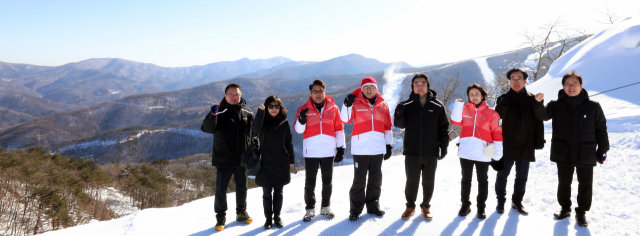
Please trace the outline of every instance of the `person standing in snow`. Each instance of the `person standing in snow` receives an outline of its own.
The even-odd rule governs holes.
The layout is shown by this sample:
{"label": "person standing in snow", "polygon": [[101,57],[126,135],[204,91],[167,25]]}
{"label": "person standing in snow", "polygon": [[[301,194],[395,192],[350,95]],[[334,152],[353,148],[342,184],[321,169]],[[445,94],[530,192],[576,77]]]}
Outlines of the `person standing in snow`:
{"label": "person standing in snow", "polygon": [[430,201],[433,194],[437,161],[442,159],[446,156],[449,143],[449,124],[444,105],[436,97],[436,92],[430,89],[429,78],[423,74],[417,74],[412,78],[411,87],[412,91],[408,100],[402,102],[397,105],[394,115],[394,126],[405,130],[404,142],[405,168],[406,177],[405,194],[407,207],[401,218],[407,221],[415,212],[415,202],[417,198],[420,181],[422,175],[423,200],[420,206],[423,217],[427,220],[432,220],[433,216],[430,210]]}
{"label": "person standing in snow", "polygon": [[216,167],[217,171],[216,176],[215,209],[217,221],[215,228],[218,231],[223,230],[225,226],[227,205],[226,197],[227,197],[226,191],[232,175],[234,176],[234,181],[236,185],[236,220],[250,225],[253,221],[246,211],[247,207],[246,199],[247,195],[247,180],[246,171],[242,161],[242,156],[254,136],[251,131],[251,126],[254,116],[251,110],[245,107],[246,101],[241,98],[241,87],[236,84],[229,84],[225,89],[225,96],[219,105],[215,104],[211,107],[210,113],[204,118],[201,128],[202,131],[214,135],[212,158],[212,165]]}
{"label": "person standing in snow", "polygon": [[[499,125],[500,118],[498,113],[487,104],[486,99],[487,93],[479,84],[473,84],[467,88],[468,102],[465,106],[462,99],[457,99],[452,110],[451,119],[452,124],[458,126],[462,126],[459,138],[459,145],[458,154],[462,171],[461,190],[461,195],[462,207],[457,215],[466,216],[471,212],[470,205],[471,207],[470,197],[473,174],[473,167],[475,164],[478,184],[477,209],[477,217],[480,219],[486,219],[485,208],[485,204],[488,194],[488,177],[487,172],[490,164],[497,171],[501,170],[503,163],[501,162],[502,154],[502,129]],[[493,157],[488,157],[485,156],[485,148],[493,148]]]}
{"label": "person standing in snow", "polygon": [[305,164],[306,174],[304,195],[306,206],[306,212],[303,218],[304,221],[311,221],[315,216],[315,205],[316,201],[315,194],[316,178],[319,166],[320,167],[322,180],[322,198],[320,214],[325,216],[330,219],[334,217],[334,213],[330,210],[330,201],[332,189],[333,162],[337,163],[342,161],[344,157],[345,146],[344,135],[344,126],[340,119],[340,112],[333,99],[325,94],[326,84],[321,80],[315,80],[309,87],[311,95],[305,104],[298,108],[294,128],[296,132],[303,135],[303,155],[305,158]]}
{"label": "person standing in snow", "polygon": [[[367,209],[367,213],[383,216],[385,212],[379,208],[379,199],[381,192],[382,176],[381,167],[383,160],[387,160],[391,156],[392,128],[392,123],[389,111],[389,107],[377,90],[377,84],[374,78],[370,77],[365,77],[361,83],[361,88],[356,89],[352,94],[347,95],[344,101],[340,118],[345,123],[350,123],[354,121],[351,142],[351,153],[353,154],[354,166],[354,177],[352,186],[349,193],[350,197],[350,220],[357,220],[366,204]],[[367,182],[367,171],[369,176]]]}
{"label": "person standing in snow", "polygon": [[513,166],[515,166],[515,178],[514,191],[511,199],[512,203],[511,206],[522,214],[529,214],[522,203],[526,189],[530,162],[535,162],[535,149],[542,149],[545,143],[544,136],[544,129],[542,121],[536,119],[533,109],[533,104],[535,101],[534,95],[528,92],[525,87],[526,81],[528,74],[519,68],[513,68],[506,73],[509,80],[511,88],[507,93],[500,96],[497,100],[495,109],[499,114],[502,120],[503,147],[503,153],[504,169],[498,172],[495,187],[498,202],[496,210],[501,215],[504,211],[504,205],[506,201],[506,193],[507,179]]}
{"label": "person standing in snow", "polygon": [[559,220],[569,217],[571,213],[571,187],[574,170],[577,174],[578,188],[577,201],[579,206],[575,208],[577,224],[583,227],[587,227],[586,212],[590,209],[592,201],[593,175],[593,168],[598,161],[602,165],[607,157],[606,153],[609,149],[609,144],[606,121],[602,108],[598,102],[590,100],[587,91],[583,89],[582,76],[574,72],[570,72],[563,76],[562,81],[563,89],[558,92],[558,100],[552,100],[543,108],[544,93],[540,93],[535,96],[536,102],[534,106],[535,114],[537,118],[544,121],[552,119],[552,140],[550,154],[550,160],[556,162],[558,171],[558,186],[557,195],[558,201],[562,208],[554,217]]}
{"label": "person standing in snow", "polygon": [[[270,229],[273,222],[279,228],[285,227],[280,215],[283,202],[283,187],[290,182],[290,166],[293,166],[295,161],[292,140],[292,135],[289,124],[287,120],[287,110],[278,96],[269,96],[264,103],[259,105],[254,122],[251,127],[252,131],[258,135],[261,147],[260,151],[261,157],[261,168],[255,179],[256,184],[263,188],[263,204],[266,221],[264,227],[266,229]],[[265,115],[265,109],[269,111]]]}

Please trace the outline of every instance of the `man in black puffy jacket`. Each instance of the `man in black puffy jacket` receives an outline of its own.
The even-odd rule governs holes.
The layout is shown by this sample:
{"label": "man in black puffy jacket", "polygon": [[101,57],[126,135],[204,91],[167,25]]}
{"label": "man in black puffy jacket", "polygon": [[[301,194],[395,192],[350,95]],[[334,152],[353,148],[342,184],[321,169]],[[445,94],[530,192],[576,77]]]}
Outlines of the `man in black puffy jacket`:
{"label": "man in black puffy jacket", "polygon": [[556,219],[562,219],[570,216],[571,210],[571,186],[574,170],[576,171],[579,184],[577,198],[578,205],[575,209],[577,223],[584,228],[588,225],[585,215],[590,208],[592,202],[593,174],[593,168],[597,162],[603,164],[606,159],[606,153],[609,149],[609,143],[605,116],[599,103],[590,100],[586,90],[582,89],[583,85],[581,76],[574,71],[565,75],[562,80],[563,88],[558,94],[558,100],[550,101],[546,107],[542,107],[544,94],[540,93],[536,95],[535,114],[538,119],[543,120],[553,119],[552,124],[553,129],[550,156],[551,161],[556,162],[558,170],[558,201],[562,208],[560,212],[554,214]]}
{"label": "man in black puffy jacket", "polygon": [[405,220],[410,218],[415,212],[415,203],[418,192],[420,177],[422,174],[423,200],[421,204],[421,213],[425,219],[431,220],[433,216],[430,211],[430,201],[433,193],[435,174],[437,162],[446,156],[449,142],[449,123],[444,106],[440,101],[436,99],[436,92],[429,89],[429,78],[423,74],[416,74],[412,80],[412,91],[409,99],[397,105],[394,115],[394,125],[399,128],[405,129],[404,143],[405,169],[407,180],[405,188],[406,205],[407,207],[401,218]]}
{"label": "man in black puffy jacket", "polygon": [[241,89],[239,85],[235,84],[229,84],[225,89],[225,96],[219,105],[213,105],[210,112],[205,118],[201,127],[202,132],[213,134],[214,138],[212,157],[212,165],[217,168],[216,181],[215,204],[214,209],[216,213],[217,223],[215,228],[218,232],[224,229],[226,219],[225,217],[227,208],[226,193],[227,188],[232,175],[234,175],[234,181],[236,185],[236,220],[249,224],[254,220],[246,213],[247,179],[245,168],[242,162],[242,156],[244,152],[249,145],[251,140],[255,136],[251,131],[251,126],[254,116],[250,109],[245,107],[246,101],[241,98]]}

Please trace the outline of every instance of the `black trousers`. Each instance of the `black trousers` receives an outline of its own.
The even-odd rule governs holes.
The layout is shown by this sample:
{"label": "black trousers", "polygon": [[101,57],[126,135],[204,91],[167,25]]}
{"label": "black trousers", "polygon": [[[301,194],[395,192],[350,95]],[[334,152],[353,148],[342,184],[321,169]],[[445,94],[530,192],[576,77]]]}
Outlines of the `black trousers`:
{"label": "black trousers", "polygon": [[558,181],[559,179],[557,194],[558,201],[563,210],[570,210],[572,204],[571,199],[571,186],[573,178],[574,169],[576,170],[578,183],[578,190],[577,199],[578,205],[575,209],[576,214],[585,214],[585,212],[590,210],[592,199],[593,168],[593,166],[581,167],[576,167],[569,165],[557,163],[558,173]]}
{"label": "black trousers", "polygon": [[322,198],[321,207],[326,207],[330,206],[330,200],[332,192],[332,185],[333,163],[333,157],[326,157],[324,158],[305,158],[305,167],[306,171],[305,188],[304,197],[306,205],[306,209],[314,209],[316,201],[315,194],[316,178],[319,167],[321,171],[322,185]]}
{"label": "black trousers", "polygon": [[407,179],[405,187],[406,206],[409,208],[415,208],[416,207],[415,203],[417,198],[420,181],[420,177],[422,174],[423,200],[419,207],[430,208],[430,201],[432,197],[434,188],[435,176],[437,165],[437,158],[433,157],[422,158],[414,156],[405,156],[405,167],[406,179]]}
{"label": "black trousers", "polygon": [[506,201],[506,192],[507,179],[510,173],[512,167],[515,165],[515,175],[514,191],[511,199],[513,203],[521,204],[524,195],[526,190],[526,185],[527,181],[530,162],[524,161],[516,161],[508,159],[503,158],[504,162],[504,169],[498,172],[496,181],[495,186],[495,190],[498,200],[498,204],[504,204]]}
{"label": "black trousers", "polygon": [[[352,186],[349,193],[350,197],[350,213],[358,215],[362,212],[365,205],[365,203],[368,211],[377,211],[379,208],[379,199],[381,192],[382,176],[381,167],[383,160],[383,154],[377,155],[353,155],[354,163],[354,177]],[[367,178],[367,172],[368,174],[368,181]]]}
{"label": "black trousers", "polygon": [[246,174],[245,167],[217,167],[216,180],[216,189],[214,203],[214,209],[217,218],[225,217],[227,208],[227,188],[232,175],[234,175],[234,180],[236,187],[236,213],[242,212],[246,210],[247,184],[247,178]]}
{"label": "black trousers", "polygon": [[[265,217],[268,219],[276,218],[280,217],[280,213],[282,208],[283,202],[283,189],[284,185],[279,185],[277,186],[273,186],[263,187],[263,204]],[[273,196],[272,194],[273,191]]]}
{"label": "black trousers", "polygon": [[461,171],[462,175],[461,186],[461,201],[463,206],[471,206],[470,197],[471,189],[472,185],[473,171],[474,164],[476,167],[476,171],[478,183],[477,208],[482,210],[486,207],[485,203],[488,195],[488,177],[487,172],[491,162],[482,162],[476,161],[460,158]]}

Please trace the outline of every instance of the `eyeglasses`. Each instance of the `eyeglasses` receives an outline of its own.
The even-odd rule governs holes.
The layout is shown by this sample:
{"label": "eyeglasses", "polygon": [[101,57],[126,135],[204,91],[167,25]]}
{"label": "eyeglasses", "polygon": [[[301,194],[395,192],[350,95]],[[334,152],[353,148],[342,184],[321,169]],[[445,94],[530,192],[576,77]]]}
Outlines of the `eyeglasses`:
{"label": "eyeglasses", "polygon": [[232,97],[240,97],[240,96],[239,92],[238,94],[237,94],[230,93],[226,94],[226,96],[234,98]]}
{"label": "eyeglasses", "polygon": [[368,85],[366,86],[365,86],[361,89],[364,90],[376,90],[376,87],[372,85]]}
{"label": "eyeglasses", "polygon": [[312,90],[311,92],[314,94],[321,94],[325,92],[325,90]]}
{"label": "eyeglasses", "polygon": [[566,83],[565,82],[564,87],[579,87],[580,85],[580,83],[576,82],[574,83]]}
{"label": "eyeglasses", "polygon": [[280,105],[275,105],[269,104],[268,107],[270,109],[280,109]]}
{"label": "eyeglasses", "polygon": [[519,83],[525,81],[524,79],[510,79],[510,82],[513,83]]}

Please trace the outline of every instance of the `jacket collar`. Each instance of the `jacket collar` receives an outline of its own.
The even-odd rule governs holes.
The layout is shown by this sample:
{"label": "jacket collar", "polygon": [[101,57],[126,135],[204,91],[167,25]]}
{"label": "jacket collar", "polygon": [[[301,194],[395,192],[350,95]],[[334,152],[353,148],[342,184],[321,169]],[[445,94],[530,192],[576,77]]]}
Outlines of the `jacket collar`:
{"label": "jacket collar", "polygon": [[488,105],[486,100],[482,101],[480,105],[478,107],[469,100],[468,99],[468,103],[464,106],[468,108],[468,109],[472,109],[483,110],[490,107]]}
{"label": "jacket collar", "polygon": [[240,101],[237,105],[232,105],[228,103],[227,102],[225,98],[223,98],[220,103],[220,105],[223,109],[224,108],[232,110],[239,110],[246,105],[246,102],[242,97]]}
{"label": "jacket collar", "polygon": [[[437,94],[437,92],[433,90],[429,89],[428,93],[427,94],[427,101],[436,100]],[[411,91],[410,95],[410,99],[414,100],[415,102],[419,102],[420,96],[412,91]]]}
{"label": "jacket collar", "polygon": [[[326,110],[334,106],[335,102],[335,100],[331,97],[327,95],[325,95],[325,97],[323,109]],[[314,101],[313,101],[311,97],[309,97],[306,103],[307,108],[308,108],[311,110],[316,110]]]}
{"label": "jacket collar", "polygon": [[[362,102],[366,104],[370,104],[370,103],[367,98],[365,98],[363,93],[361,92],[361,88],[358,88],[351,93],[355,95],[356,95],[355,101],[357,102],[358,101]],[[374,105],[372,106],[375,106],[383,102],[384,100],[379,91],[376,91],[376,101]]]}
{"label": "jacket collar", "polygon": [[586,90],[584,88],[576,98],[570,97],[568,96],[562,88],[558,93],[558,100],[561,100],[570,105],[575,106],[584,102],[585,101],[589,100],[589,96]]}

